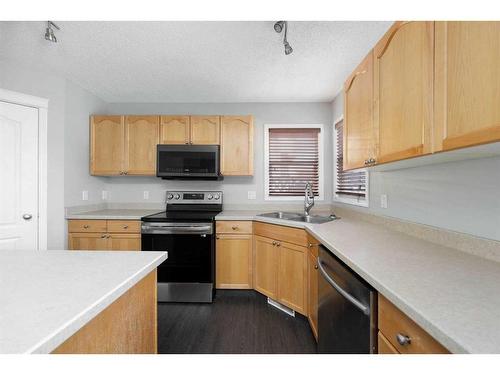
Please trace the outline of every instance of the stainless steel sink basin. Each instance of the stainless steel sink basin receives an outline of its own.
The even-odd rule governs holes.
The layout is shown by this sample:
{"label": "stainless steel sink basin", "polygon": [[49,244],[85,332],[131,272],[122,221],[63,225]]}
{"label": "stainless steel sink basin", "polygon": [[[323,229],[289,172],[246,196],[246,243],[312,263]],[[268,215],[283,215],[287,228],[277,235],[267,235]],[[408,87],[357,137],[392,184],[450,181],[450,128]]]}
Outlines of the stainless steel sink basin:
{"label": "stainless steel sink basin", "polygon": [[307,216],[303,214],[299,213],[281,212],[280,210],[279,212],[275,212],[260,214],[257,216],[287,220],[307,223],[318,224],[329,222],[338,218],[334,215],[327,216],[315,215],[311,215]]}

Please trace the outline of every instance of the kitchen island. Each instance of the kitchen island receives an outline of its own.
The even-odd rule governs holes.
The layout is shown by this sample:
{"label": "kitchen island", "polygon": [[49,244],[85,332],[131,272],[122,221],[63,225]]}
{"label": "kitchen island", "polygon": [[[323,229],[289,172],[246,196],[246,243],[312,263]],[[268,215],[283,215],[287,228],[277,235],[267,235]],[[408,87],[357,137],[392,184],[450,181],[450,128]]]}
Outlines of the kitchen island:
{"label": "kitchen island", "polygon": [[11,251],[0,252],[0,353],[157,353],[156,267],[167,259],[167,252],[67,251]]}

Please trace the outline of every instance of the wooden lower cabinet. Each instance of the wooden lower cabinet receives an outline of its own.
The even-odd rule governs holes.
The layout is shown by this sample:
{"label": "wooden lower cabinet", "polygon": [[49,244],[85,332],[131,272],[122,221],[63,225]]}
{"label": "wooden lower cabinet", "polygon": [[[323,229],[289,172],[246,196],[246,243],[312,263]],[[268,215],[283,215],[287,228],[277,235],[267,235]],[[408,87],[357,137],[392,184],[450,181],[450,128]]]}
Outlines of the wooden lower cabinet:
{"label": "wooden lower cabinet", "polygon": [[377,339],[378,343],[378,354],[400,354],[397,350],[381,332],[379,330]]}
{"label": "wooden lower cabinet", "polygon": [[271,298],[277,300],[278,298],[278,274],[279,256],[277,247],[275,245],[276,241],[274,240],[256,235],[254,235],[254,289]]}
{"label": "wooden lower cabinet", "polygon": [[[446,354],[450,352],[445,348],[394,305],[383,296],[379,294],[378,301],[379,353],[384,354],[388,351],[404,354]],[[379,346],[382,342],[382,348]]]}
{"label": "wooden lower cabinet", "polygon": [[216,288],[223,289],[252,289],[252,234],[217,234],[216,247]]}
{"label": "wooden lower cabinet", "polygon": [[313,333],[317,341],[318,335],[318,275],[317,257],[310,253],[308,255],[308,319]]}
{"label": "wooden lower cabinet", "polygon": [[141,245],[140,222],[135,220],[68,220],[68,248],[71,250],[102,250],[109,251],[113,250],[120,251],[141,251]]}
{"label": "wooden lower cabinet", "polygon": [[130,289],[53,351],[54,354],[157,354],[157,286],[156,269],[146,276]]}
{"label": "wooden lower cabinet", "polygon": [[274,239],[263,237],[258,235],[254,235],[254,289],[292,309],[307,316],[307,259],[306,252],[307,248]]}

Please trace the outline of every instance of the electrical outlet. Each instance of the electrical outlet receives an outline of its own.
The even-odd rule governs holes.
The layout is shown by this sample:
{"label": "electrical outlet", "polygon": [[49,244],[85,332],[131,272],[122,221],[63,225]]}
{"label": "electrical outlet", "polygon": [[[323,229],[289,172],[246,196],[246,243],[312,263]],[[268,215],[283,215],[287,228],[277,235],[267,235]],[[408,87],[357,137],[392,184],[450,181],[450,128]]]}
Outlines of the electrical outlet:
{"label": "electrical outlet", "polygon": [[145,200],[149,200],[149,191],[143,191],[143,199]]}
{"label": "electrical outlet", "polygon": [[88,192],[89,191],[85,190],[83,191],[82,192],[82,200],[84,201],[88,201],[89,197],[88,196]]}
{"label": "electrical outlet", "polygon": [[248,200],[255,200],[256,198],[256,191],[248,191]]}
{"label": "electrical outlet", "polygon": [[102,200],[107,200],[108,198],[108,191],[104,190],[102,190]]}
{"label": "electrical outlet", "polygon": [[381,208],[387,209],[388,205],[388,199],[386,194],[382,194],[380,197],[380,204]]}

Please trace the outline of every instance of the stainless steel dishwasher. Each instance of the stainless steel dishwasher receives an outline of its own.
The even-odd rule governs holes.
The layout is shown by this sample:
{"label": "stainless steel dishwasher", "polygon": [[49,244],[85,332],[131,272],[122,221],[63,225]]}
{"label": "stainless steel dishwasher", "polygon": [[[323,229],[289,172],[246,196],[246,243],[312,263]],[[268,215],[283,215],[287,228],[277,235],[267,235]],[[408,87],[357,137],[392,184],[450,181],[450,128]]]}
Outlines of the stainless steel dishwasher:
{"label": "stainless steel dishwasher", "polygon": [[318,260],[319,279],[318,284],[319,299],[318,314],[318,349],[320,353],[367,354],[377,352],[377,298],[376,291],[329,251],[329,250],[320,245]]}

